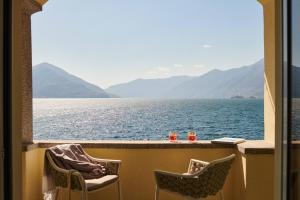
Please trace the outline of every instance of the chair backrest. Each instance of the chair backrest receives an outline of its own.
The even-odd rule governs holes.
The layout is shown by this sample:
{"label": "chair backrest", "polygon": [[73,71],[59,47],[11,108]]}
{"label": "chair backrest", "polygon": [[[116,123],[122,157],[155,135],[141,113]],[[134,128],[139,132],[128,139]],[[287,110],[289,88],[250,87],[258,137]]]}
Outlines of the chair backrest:
{"label": "chair backrest", "polygon": [[[66,170],[59,167],[55,162],[48,151],[46,149],[45,156],[45,173],[47,173],[43,176],[52,176],[52,181],[50,182],[53,182],[54,186],[63,188],[67,188],[69,187],[68,182],[69,181],[68,178],[69,170]],[[72,190],[77,190],[81,191],[82,189],[83,184],[84,186],[83,178],[76,176],[72,174],[70,178],[71,178],[71,186],[70,186]]]}
{"label": "chair backrest", "polygon": [[235,155],[236,154],[233,154],[229,156],[221,159],[215,160],[211,162],[199,172],[194,176],[198,176],[198,181],[201,182],[201,188],[199,192],[203,193],[202,194],[201,196],[215,195],[216,194],[223,188],[225,181],[231,167],[232,162],[234,161]]}
{"label": "chair backrest", "polygon": [[212,195],[215,195],[222,189],[230,169],[232,163],[235,157],[234,154],[227,157],[210,162],[199,171],[197,173],[180,175],[176,174],[168,173],[156,173],[156,180],[159,188],[167,190],[181,194],[183,196],[187,196],[194,199],[205,198]]}

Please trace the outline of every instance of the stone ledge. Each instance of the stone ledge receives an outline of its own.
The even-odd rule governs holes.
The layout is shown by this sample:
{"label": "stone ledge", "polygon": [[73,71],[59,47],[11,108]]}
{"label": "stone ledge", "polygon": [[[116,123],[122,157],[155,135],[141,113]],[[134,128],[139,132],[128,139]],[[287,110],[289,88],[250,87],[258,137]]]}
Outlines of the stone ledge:
{"label": "stone ledge", "polygon": [[23,151],[29,151],[38,148],[47,148],[55,145],[69,143],[77,143],[81,144],[85,148],[90,148],[123,149],[193,149],[197,148],[202,149],[218,149],[229,148],[236,149],[243,154],[274,154],[274,145],[265,141],[261,140],[255,141],[247,141],[243,143],[237,145],[229,144],[214,144],[209,141],[198,141],[194,143],[191,143],[187,141],[179,141],[175,143],[172,143],[168,141],[111,141],[107,140],[103,141],[93,141],[71,140],[38,140],[28,144],[23,144]]}
{"label": "stone ledge", "polygon": [[243,154],[274,154],[274,148],[275,148],[274,144],[261,140],[257,140],[259,141],[247,141],[243,143],[237,145],[238,150]]}
{"label": "stone ledge", "polygon": [[39,144],[37,143],[23,143],[22,146],[22,151],[24,152],[33,150],[39,148]]}
{"label": "stone ledge", "polygon": [[137,149],[164,149],[187,148],[233,148],[237,145],[225,144],[213,144],[209,141],[199,141],[191,143],[192,142],[184,141],[171,142],[167,141],[121,141],[123,140],[115,141],[80,141],[72,141],[66,140],[68,141],[35,141],[41,149],[42,148],[46,148],[57,144],[70,143],[79,143],[85,148],[104,148]]}
{"label": "stone ledge", "polygon": [[227,148],[236,148],[236,145],[228,144],[213,144],[209,141],[198,141],[193,143],[186,141],[171,142],[167,141],[120,141],[122,140],[116,141],[103,140],[101,141],[93,141],[73,140],[37,140],[32,144],[23,144],[23,151],[27,151],[31,150],[35,148],[47,148],[56,145],[60,144],[73,143],[77,143],[81,144],[85,148],[104,148],[127,149],[170,149],[193,148],[199,148],[206,149],[210,148],[214,149]]}

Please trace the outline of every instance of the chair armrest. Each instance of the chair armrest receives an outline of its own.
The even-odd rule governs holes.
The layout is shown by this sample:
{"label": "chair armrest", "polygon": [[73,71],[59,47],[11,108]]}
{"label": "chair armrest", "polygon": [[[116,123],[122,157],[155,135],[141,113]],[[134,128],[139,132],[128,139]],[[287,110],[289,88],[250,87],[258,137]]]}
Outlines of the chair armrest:
{"label": "chair armrest", "polygon": [[49,164],[48,168],[49,166],[52,175],[54,179],[55,186],[60,187],[67,188],[69,187],[74,190],[81,190],[84,188],[86,188],[86,185],[84,179],[80,173],[80,172],[77,171],[73,169],[69,170],[63,169],[57,166],[54,162],[50,155],[47,152],[46,155]]}
{"label": "chair armrest", "polygon": [[158,175],[173,177],[180,178],[191,178],[196,176],[190,174],[186,174],[176,173],[170,172],[159,170],[155,170],[154,172],[156,177]]}
{"label": "chair armrest", "polygon": [[194,174],[200,171],[204,168],[209,164],[209,162],[201,161],[202,160],[191,159],[190,162],[188,169],[188,172],[186,173],[190,174]]}
{"label": "chair armrest", "polygon": [[176,186],[181,185],[187,183],[185,182],[190,182],[197,179],[199,177],[194,175],[188,174],[183,174],[167,172],[165,171],[155,170],[154,173],[157,186],[158,187],[161,189],[166,189],[177,193],[179,188]]}
{"label": "chair armrest", "polygon": [[98,162],[109,163],[117,163],[121,164],[121,160],[106,159],[103,159],[95,158],[91,156],[88,156],[93,160]]}
{"label": "chair armrest", "polygon": [[108,171],[107,173],[110,175],[119,175],[121,163],[121,160],[104,159],[101,159],[95,158],[89,155],[89,158],[93,161],[102,165],[106,167]]}

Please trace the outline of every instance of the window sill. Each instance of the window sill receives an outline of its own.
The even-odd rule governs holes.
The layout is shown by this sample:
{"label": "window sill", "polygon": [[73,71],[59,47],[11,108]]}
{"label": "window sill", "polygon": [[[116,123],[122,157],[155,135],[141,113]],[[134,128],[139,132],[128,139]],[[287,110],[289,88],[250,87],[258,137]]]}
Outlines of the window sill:
{"label": "window sill", "polygon": [[48,148],[59,144],[72,143],[79,143],[85,148],[122,149],[196,149],[194,148],[203,149],[226,149],[230,148],[239,150],[243,154],[274,154],[274,145],[265,141],[261,140],[253,141],[247,141],[243,143],[237,145],[229,144],[214,144],[207,140],[205,141],[198,141],[193,143],[186,141],[179,141],[174,143],[167,141],[114,141],[105,140],[99,141],[94,141],[72,140],[37,140],[32,143],[28,144],[23,144],[23,151],[29,151],[38,148]]}

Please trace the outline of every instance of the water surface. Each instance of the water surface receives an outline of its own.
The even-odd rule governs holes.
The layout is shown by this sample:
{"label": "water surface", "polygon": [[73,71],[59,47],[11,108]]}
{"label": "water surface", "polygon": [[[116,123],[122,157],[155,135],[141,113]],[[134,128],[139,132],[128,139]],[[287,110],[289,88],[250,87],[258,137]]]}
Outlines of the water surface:
{"label": "water surface", "polygon": [[97,140],[165,140],[170,130],[178,131],[179,135],[179,139],[186,139],[186,133],[190,130],[195,130],[199,138],[205,140],[209,140],[226,136],[231,137],[240,137],[248,139],[263,139],[264,124],[263,105],[263,100],[227,99],[229,100],[169,99],[122,99],[33,99],[33,121],[34,139]]}

